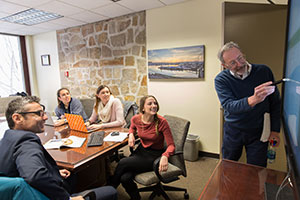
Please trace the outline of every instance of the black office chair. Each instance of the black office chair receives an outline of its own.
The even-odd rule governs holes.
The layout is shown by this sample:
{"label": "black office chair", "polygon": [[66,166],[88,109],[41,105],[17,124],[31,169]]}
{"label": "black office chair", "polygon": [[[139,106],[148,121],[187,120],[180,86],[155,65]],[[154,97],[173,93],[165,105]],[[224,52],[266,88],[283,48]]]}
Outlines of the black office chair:
{"label": "black office chair", "polygon": [[[136,103],[137,102],[131,101],[122,101],[123,106],[123,110],[124,118],[126,122],[126,126],[125,124],[124,128],[129,128],[131,123],[131,118],[138,113],[138,107]],[[118,163],[121,158],[125,157],[123,151],[124,150],[118,150],[111,156],[110,157],[110,162],[116,161]]]}
{"label": "black office chair", "polygon": [[134,180],[138,183],[147,187],[137,189],[140,192],[147,192],[152,191],[151,195],[149,196],[149,200],[152,200],[156,196],[162,195],[166,200],[171,200],[168,196],[165,191],[184,191],[184,199],[189,199],[189,194],[187,193],[187,189],[164,185],[161,183],[169,183],[178,180],[181,175],[185,177],[187,176],[187,173],[184,160],[183,153],[184,145],[187,135],[189,129],[190,123],[189,121],[175,116],[165,115],[164,117],[166,118],[170,126],[175,145],[175,154],[170,156],[169,161],[168,170],[160,174],[158,170],[159,166],[160,157],[156,159],[153,165],[153,171],[142,173],[135,176]]}

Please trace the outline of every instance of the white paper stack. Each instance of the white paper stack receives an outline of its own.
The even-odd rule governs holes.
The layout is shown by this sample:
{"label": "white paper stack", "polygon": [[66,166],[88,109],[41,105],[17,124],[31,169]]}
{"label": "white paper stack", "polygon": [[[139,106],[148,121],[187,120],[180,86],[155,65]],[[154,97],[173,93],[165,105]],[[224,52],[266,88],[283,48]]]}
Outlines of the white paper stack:
{"label": "white paper stack", "polygon": [[122,142],[126,137],[127,139],[128,133],[123,132],[119,132],[119,135],[113,136],[112,137],[111,133],[104,138],[104,141],[107,142]]}

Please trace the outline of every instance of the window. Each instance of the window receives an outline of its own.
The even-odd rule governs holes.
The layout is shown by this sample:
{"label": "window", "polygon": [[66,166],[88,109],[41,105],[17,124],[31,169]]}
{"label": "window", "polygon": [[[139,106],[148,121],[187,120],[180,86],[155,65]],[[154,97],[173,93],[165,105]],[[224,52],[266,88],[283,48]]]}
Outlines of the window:
{"label": "window", "polygon": [[[26,90],[25,79],[23,67],[21,45],[20,40],[21,40],[20,36],[5,35],[1,34],[0,35],[0,91],[0,97],[7,96],[12,94],[16,94],[18,92],[25,92]],[[26,63],[27,65],[27,60]]]}

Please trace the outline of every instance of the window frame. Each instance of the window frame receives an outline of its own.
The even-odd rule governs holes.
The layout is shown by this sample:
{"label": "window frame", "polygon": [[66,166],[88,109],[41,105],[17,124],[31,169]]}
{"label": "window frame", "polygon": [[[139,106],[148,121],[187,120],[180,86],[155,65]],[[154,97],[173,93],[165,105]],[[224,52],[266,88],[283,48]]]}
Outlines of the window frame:
{"label": "window frame", "polygon": [[0,32],[1,35],[5,35],[19,37],[20,46],[20,50],[22,62],[23,74],[24,78],[25,90],[26,92],[30,97],[31,93],[30,78],[29,74],[29,70],[27,56],[26,45],[25,36],[11,34],[3,33]]}

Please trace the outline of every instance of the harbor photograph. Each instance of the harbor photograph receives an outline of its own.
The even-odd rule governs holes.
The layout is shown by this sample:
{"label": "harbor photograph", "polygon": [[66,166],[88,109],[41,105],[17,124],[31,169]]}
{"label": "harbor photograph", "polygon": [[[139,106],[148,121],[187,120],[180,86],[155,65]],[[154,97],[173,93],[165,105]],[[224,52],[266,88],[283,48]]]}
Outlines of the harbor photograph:
{"label": "harbor photograph", "polygon": [[191,79],[204,78],[204,45],[200,45],[196,46],[192,46],[173,48],[164,49],[148,50],[148,73],[149,79]]}

